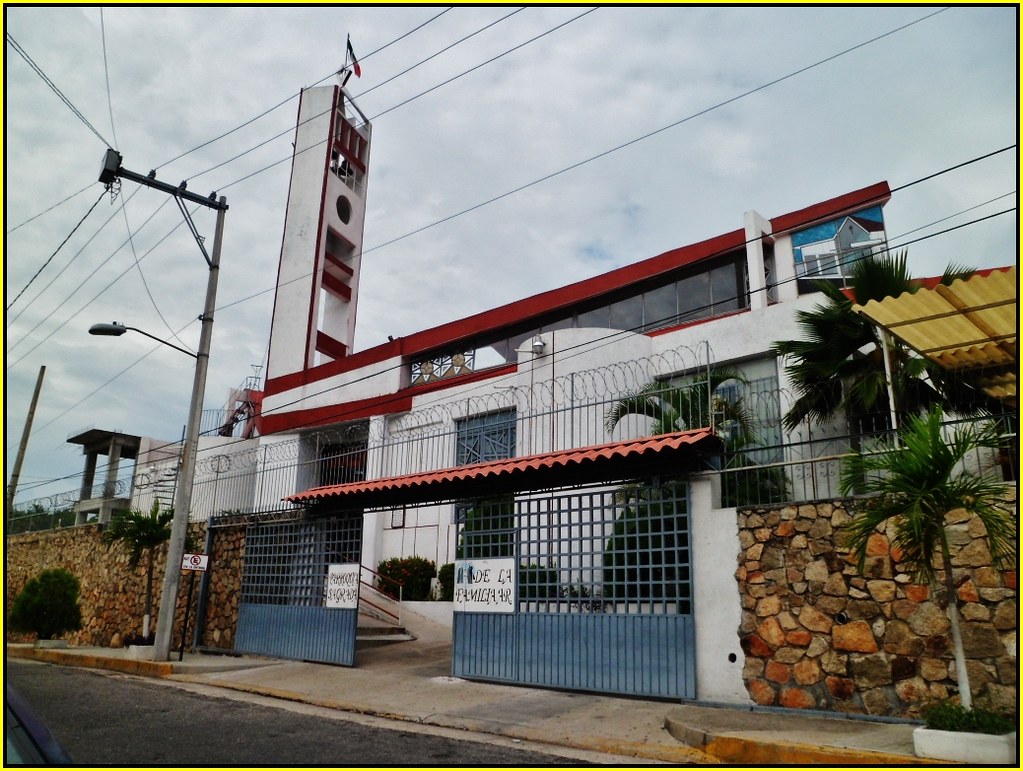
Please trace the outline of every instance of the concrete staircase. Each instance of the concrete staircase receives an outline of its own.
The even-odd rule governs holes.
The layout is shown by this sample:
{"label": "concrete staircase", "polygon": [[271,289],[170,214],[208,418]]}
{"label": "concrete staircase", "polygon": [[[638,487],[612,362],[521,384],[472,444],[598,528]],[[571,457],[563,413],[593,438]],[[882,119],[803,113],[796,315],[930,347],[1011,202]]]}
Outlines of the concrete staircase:
{"label": "concrete staircase", "polygon": [[360,591],[359,616],[356,638],[356,649],[416,640],[416,636],[412,634],[402,625],[400,617],[400,603],[363,582]]}

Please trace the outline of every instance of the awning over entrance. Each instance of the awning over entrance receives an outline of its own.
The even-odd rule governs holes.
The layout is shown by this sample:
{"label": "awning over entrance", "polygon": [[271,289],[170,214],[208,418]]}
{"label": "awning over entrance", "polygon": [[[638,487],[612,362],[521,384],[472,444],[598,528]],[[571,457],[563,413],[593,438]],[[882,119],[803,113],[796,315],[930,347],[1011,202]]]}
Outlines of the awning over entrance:
{"label": "awning over entrance", "polygon": [[677,475],[696,468],[698,460],[719,453],[723,446],[721,440],[707,428],[587,447],[526,456],[395,477],[320,487],[289,496],[283,500],[295,503],[330,502],[344,507],[361,508],[408,505],[487,497],[518,492],[601,482],[616,482],[647,475]]}
{"label": "awning over entrance", "polygon": [[949,370],[961,370],[975,375],[977,383],[989,396],[1017,405],[1017,346],[1018,288],[1016,267],[974,275],[965,280],[957,279],[948,286],[943,285],[853,306],[853,310],[862,314],[919,353]]}

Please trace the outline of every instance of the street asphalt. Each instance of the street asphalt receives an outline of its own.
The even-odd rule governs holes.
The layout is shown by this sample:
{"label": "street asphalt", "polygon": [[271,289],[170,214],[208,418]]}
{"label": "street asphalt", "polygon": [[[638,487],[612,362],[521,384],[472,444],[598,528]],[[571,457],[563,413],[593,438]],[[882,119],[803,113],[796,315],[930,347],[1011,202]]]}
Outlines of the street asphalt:
{"label": "street asphalt", "polygon": [[357,647],[356,666],[348,667],[256,657],[198,653],[172,654],[169,662],[134,659],[127,648],[52,648],[7,644],[7,655],[71,666],[82,666],[209,685],[354,713],[634,758],[639,763],[654,761],[677,764],[761,766],[768,765],[829,765],[898,766],[946,764],[914,755],[912,721],[884,722],[858,718],[739,707],[696,705],[469,681],[451,677],[450,629],[424,621],[415,628],[416,640]]}

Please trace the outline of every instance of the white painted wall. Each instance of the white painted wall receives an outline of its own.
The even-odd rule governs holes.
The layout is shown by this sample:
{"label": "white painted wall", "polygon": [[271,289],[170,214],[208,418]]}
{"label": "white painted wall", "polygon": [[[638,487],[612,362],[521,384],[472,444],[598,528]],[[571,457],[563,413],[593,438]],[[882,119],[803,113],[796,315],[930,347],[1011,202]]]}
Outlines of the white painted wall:
{"label": "white painted wall", "polygon": [[709,475],[690,479],[690,517],[696,645],[697,698],[702,701],[744,704],[752,704],[742,678],[745,656],[739,644],[739,628],[741,621],[741,605],[735,574],[739,549],[736,509],[714,509],[716,476]]}

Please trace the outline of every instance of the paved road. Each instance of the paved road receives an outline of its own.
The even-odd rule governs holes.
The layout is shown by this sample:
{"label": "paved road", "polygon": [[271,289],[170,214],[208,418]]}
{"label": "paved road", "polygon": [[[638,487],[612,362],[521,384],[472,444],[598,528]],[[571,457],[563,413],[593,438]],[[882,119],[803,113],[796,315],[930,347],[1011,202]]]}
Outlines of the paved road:
{"label": "paved road", "polygon": [[381,727],[386,721],[364,718],[354,721],[342,713],[300,705],[285,705],[260,697],[222,697],[216,689],[54,665],[8,660],[5,675],[54,733],[76,764],[129,766],[174,765],[178,766],[265,765],[299,766],[318,765],[456,766],[461,765],[589,765],[577,756],[572,758],[516,749],[511,740],[490,738],[486,741],[456,739],[440,735],[442,729],[417,728],[417,732]]}

